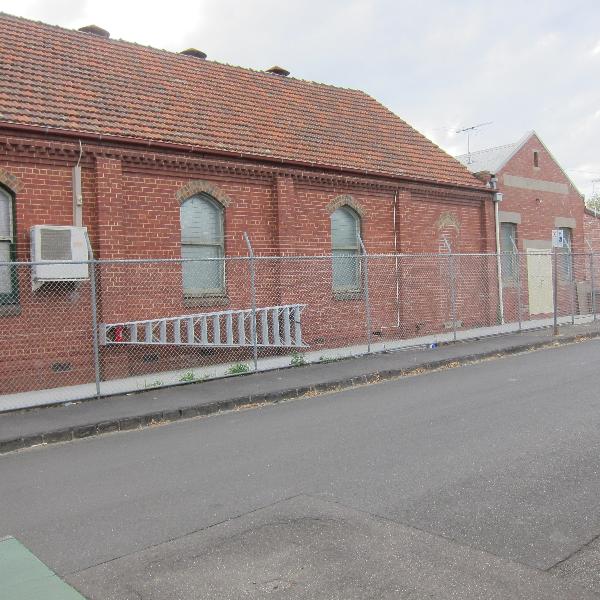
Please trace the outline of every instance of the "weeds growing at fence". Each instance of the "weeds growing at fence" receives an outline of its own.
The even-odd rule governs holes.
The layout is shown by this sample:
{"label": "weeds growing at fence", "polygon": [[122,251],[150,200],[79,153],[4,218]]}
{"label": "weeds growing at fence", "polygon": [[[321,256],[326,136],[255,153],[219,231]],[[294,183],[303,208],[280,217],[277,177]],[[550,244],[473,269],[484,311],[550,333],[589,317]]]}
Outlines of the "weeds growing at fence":
{"label": "weeds growing at fence", "polygon": [[189,371],[181,376],[179,380],[179,381],[183,383],[188,382],[192,382],[196,381],[196,377],[193,371]]}
{"label": "weeds growing at fence", "polygon": [[290,362],[290,366],[295,367],[306,365],[307,363],[306,359],[304,355],[298,352],[292,352]]}
{"label": "weeds growing at fence", "polygon": [[244,363],[238,363],[234,365],[233,365],[227,370],[227,374],[232,375],[237,375],[247,373],[250,371],[250,366]]}

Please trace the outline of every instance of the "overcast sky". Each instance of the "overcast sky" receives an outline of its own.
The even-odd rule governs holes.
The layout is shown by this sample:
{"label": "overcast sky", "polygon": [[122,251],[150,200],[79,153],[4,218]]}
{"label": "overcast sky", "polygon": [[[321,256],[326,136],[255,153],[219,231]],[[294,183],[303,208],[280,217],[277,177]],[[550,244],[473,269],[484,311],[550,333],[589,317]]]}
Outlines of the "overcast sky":
{"label": "overcast sky", "polygon": [[208,59],[261,69],[277,64],[290,70],[295,77],[365,90],[453,155],[466,152],[467,137],[457,129],[492,121],[471,136],[471,150],[512,143],[534,128],[583,193],[600,192],[600,2],[596,0],[487,1],[479,0],[430,0],[426,1],[386,0],[193,0],[144,1],[104,0],[0,0],[1,11],[70,28],[94,23],[110,31],[112,37],[175,51],[193,46],[207,53]]}

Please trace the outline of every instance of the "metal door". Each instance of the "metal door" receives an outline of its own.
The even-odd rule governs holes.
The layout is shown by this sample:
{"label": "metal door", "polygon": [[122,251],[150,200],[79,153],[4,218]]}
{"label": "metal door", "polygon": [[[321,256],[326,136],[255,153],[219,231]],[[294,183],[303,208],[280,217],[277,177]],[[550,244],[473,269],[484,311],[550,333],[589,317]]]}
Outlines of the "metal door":
{"label": "metal door", "polygon": [[528,248],[527,253],[528,288],[529,292],[529,315],[546,314],[550,314],[554,311],[552,284],[552,251]]}

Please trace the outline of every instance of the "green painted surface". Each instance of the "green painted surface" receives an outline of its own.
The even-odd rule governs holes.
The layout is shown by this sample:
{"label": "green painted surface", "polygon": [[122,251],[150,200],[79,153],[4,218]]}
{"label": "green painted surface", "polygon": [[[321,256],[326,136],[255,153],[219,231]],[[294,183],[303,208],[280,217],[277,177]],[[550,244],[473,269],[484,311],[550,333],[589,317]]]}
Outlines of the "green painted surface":
{"label": "green painted surface", "polygon": [[9,537],[0,540],[0,600],[66,600],[85,600],[81,595],[65,583],[16,539]]}

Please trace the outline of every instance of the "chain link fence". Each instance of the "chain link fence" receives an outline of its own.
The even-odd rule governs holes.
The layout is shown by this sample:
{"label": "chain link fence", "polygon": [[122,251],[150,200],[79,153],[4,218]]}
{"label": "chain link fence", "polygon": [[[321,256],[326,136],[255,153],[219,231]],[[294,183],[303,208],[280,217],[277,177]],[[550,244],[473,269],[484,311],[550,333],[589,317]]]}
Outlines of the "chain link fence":
{"label": "chain link fence", "polygon": [[39,263],[0,263],[0,411],[57,403],[200,381],[211,378],[316,362],[325,363],[347,357],[537,328],[596,321],[600,294],[600,255],[532,250],[526,253],[385,255],[343,254],[316,256],[254,256],[250,245],[248,257],[189,259],[87,261],[87,277],[77,281],[46,281],[32,286]]}

